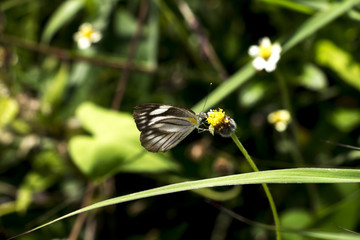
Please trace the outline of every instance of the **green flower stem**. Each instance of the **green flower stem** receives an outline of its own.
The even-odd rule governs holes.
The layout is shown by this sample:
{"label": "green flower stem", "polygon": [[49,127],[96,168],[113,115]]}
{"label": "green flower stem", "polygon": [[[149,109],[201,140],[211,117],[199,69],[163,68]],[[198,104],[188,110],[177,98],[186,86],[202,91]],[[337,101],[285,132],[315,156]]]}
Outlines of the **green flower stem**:
{"label": "green flower stem", "polygon": [[[281,240],[280,229],[280,223],[278,215],[274,201],[270,191],[267,185],[268,184],[262,184],[264,190],[269,202],[273,216],[275,225],[276,237],[277,240]],[[254,162],[234,132],[231,136],[237,146],[243,154],[253,170],[256,172],[260,171],[259,170]]]}
{"label": "green flower stem", "polygon": [[[275,73],[279,86],[283,104],[285,109],[286,109],[290,112],[291,118],[290,128],[292,136],[293,142],[291,146],[291,154],[297,167],[303,167],[306,165],[303,157],[299,148],[299,137],[297,123],[292,107],[290,99],[290,95],[286,83],[285,79],[278,70]],[[318,206],[320,206],[319,199],[319,195],[317,190],[315,186],[307,184],[307,190],[309,195],[312,200],[312,206],[314,210],[318,209]]]}
{"label": "green flower stem", "polygon": [[300,166],[304,166],[305,162],[299,150],[299,141],[298,139],[296,119],[292,109],[291,104],[290,97],[288,89],[286,85],[286,82],[284,78],[279,72],[280,71],[276,71],[275,75],[277,79],[280,88],[280,92],[282,99],[283,104],[285,109],[289,111],[291,118],[292,123],[290,123],[290,128],[294,138],[294,143],[292,147],[291,148],[291,152],[294,160],[298,167]]}

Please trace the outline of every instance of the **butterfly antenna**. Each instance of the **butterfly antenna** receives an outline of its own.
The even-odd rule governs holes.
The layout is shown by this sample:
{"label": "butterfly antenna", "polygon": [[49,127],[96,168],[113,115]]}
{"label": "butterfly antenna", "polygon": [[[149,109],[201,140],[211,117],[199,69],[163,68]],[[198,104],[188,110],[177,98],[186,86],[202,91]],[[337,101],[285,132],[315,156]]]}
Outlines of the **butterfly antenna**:
{"label": "butterfly antenna", "polygon": [[203,107],[202,112],[204,112],[204,108],[205,109],[208,98],[208,96],[210,92],[211,86],[212,88],[212,83],[210,83],[209,86],[208,93],[205,99],[205,101]]}
{"label": "butterfly antenna", "polygon": [[353,146],[345,144],[337,143],[338,142],[333,142],[328,140],[324,140],[325,143],[331,144],[339,146],[346,148],[347,148],[360,151],[360,148],[358,147]]}

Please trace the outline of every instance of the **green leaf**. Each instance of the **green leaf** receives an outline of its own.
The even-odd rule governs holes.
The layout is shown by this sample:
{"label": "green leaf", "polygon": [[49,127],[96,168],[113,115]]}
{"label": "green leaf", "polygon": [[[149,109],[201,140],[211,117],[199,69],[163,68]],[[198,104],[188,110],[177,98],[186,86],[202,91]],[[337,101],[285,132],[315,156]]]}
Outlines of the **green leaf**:
{"label": "green leaf", "polygon": [[336,108],[330,115],[330,119],[331,123],[341,131],[345,132],[349,132],[356,128],[356,127],[360,125],[360,110],[356,109],[346,108]]}
{"label": "green leaf", "polygon": [[85,0],[68,0],[62,3],[62,4],[51,17],[49,21],[47,23],[41,39],[42,42],[48,44],[53,36],[55,35],[57,31],[67,23],[73,18],[74,18],[79,10],[84,7],[85,3]]}
{"label": "green leaf", "polygon": [[242,89],[239,95],[239,101],[242,106],[249,107],[253,106],[255,104],[263,98],[269,88],[264,82],[251,82],[246,86]]}
{"label": "green leaf", "polygon": [[296,11],[308,14],[310,14],[314,13],[314,9],[301,2],[297,3],[296,1],[280,0],[261,0],[261,2],[280,6]]}
{"label": "green leaf", "polygon": [[281,225],[287,227],[294,229],[302,229],[308,226],[311,222],[311,216],[307,211],[300,209],[291,209],[293,210],[289,210],[284,213],[281,218]]}
{"label": "green leaf", "polygon": [[[223,186],[237,185],[271,183],[351,183],[360,183],[360,170],[348,169],[298,168],[294,169],[287,169],[263,171],[240,174],[194,181],[190,181],[174,184],[130,194],[105,200],[88,206],[72,212],[28,231],[22,234],[26,234],[34,231],[61,220],[84,212],[111,205],[140,199],[150,197],[166,194],[197,189],[204,188]],[[327,238],[331,240],[336,238]],[[345,239],[352,239],[350,238],[342,238]]]}
{"label": "green leaf", "polygon": [[325,75],[319,68],[312,64],[306,64],[304,67],[302,74],[299,78],[299,80],[300,84],[309,89],[318,91],[323,89],[327,87],[328,83]]}
{"label": "green leaf", "polygon": [[17,211],[21,212],[25,212],[30,205],[33,199],[33,196],[35,193],[43,191],[57,182],[59,178],[63,173],[65,168],[62,161],[60,157],[56,152],[50,151],[43,151],[36,156],[32,164],[32,170],[25,176],[22,184],[18,191],[16,202],[16,207]]}
{"label": "green leaf", "polygon": [[[194,192],[203,197],[216,201],[228,201],[235,198],[240,195],[241,190],[241,186],[235,186],[231,188],[226,190],[220,191],[214,190],[216,189],[206,188],[197,189],[191,190]],[[175,183],[189,181],[189,179],[184,178],[177,176],[172,176],[167,180],[171,183]]]}
{"label": "green leaf", "polygon": [[136,30],[137,23],[137,19],[127,11],[122,9],[121,9],[117,11],[115,16],[116,18],[115,24],[115,29],[116,33],[120,36],[124,36],[131,37],[134,33]]}
{"label": "green leaf", "polygon": [[139,136],[140,134],[131,115],[127,113],[120,113],[104,109],[90,103],[84,103],[76,110],[76,115],[82,123],[84,128],[93,134],[93,136],[78,136],[74,137],[70,140],[69,147],[70,153],[75,163],[82,172],[91,179],[98,180],[111,176],[118,172],[152,172],[175,171],[179,170],[179,166],[174,162],[165,154],[156,154],[148,152],[140,145]]}
{"label": "green leaf", "polygon": [[[311,222],[311,214],[304,210],[300,209],[291,209],[282,214],[281,219],[281,226],[291,229],[296,230],[306,229],[310,224]],[[285,239],[294,240],[304,240],[305,238],[297,233],[284,233],[283,236]]]}
{"label": "green leaf", "polygon": [[360,64],[355,62],[351,55],[345,51],[339,48],[334,44],[327,40],[320,40],[316,46],[316,60],[319,64],[330,68],[340,76],[343,81],[359,90],[360,92]]}
{"label": "green leaf", "polygon": [[19,107],[17,101],[9,97],[0,97],[0,128],[11,122],[16,116],[19,110]]}
{"label": "green leaf", "polygon": [[60,68],[58,72],[54,78],[48,83],[43,91],[43,95],[41,101],[41,108],[43,113],[47,114],[51,113],[56,106],[60,103],[63,97],[66,87],[69,74],[69,69],[68,64],[64,63]]}
{"label": "green leaf", "polygon": [[358,234],[346,233],[340,232],[335,232],[317,231],[301,231],[301,234],[305,236],[319,239],[330,240],[358,240],[360,239]]}

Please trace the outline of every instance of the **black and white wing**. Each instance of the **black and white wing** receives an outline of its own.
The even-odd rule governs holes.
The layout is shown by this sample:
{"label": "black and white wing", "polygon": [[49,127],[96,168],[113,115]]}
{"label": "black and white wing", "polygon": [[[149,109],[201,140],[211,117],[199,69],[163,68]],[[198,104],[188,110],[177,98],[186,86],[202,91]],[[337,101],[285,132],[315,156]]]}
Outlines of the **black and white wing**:
{"label": "black and white wing", "polygon": [[164,152],[169,150],[175,146],[194,130],[194,129],[198,127],[200,123],[199,119],[193,111],[183,108],[170,105],[156,104],[150,103],[152,104],[143,104],[135,107],[133,114],[137,127],[141,133],[140,139],[142,146],[151,152]]}

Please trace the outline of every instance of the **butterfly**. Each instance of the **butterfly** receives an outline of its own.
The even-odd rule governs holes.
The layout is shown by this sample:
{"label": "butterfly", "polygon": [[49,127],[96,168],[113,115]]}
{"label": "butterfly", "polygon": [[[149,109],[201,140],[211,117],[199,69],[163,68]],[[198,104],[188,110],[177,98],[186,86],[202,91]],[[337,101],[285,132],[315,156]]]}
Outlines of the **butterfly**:
{"label": "butterfly", "polygon": [[202,120],[206,118],[206,114],[202,113],[196,114],[191,110],[171,105],[153,103],[137,105],[132,113],[137,127],[141,133],[140,138],[141,145],[150,152],[165,152],[176,146],[181,141],[192,132],[195,128],[199,128]]}

